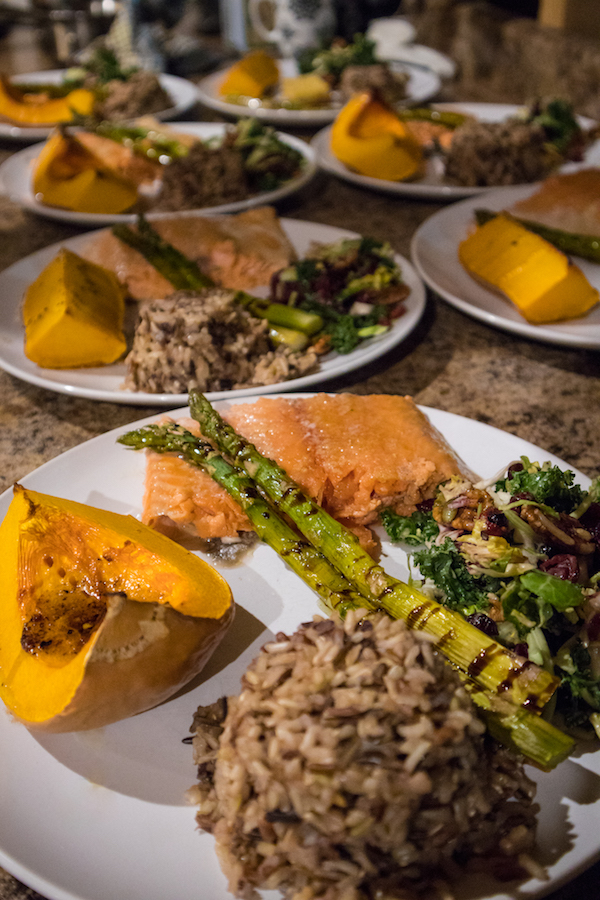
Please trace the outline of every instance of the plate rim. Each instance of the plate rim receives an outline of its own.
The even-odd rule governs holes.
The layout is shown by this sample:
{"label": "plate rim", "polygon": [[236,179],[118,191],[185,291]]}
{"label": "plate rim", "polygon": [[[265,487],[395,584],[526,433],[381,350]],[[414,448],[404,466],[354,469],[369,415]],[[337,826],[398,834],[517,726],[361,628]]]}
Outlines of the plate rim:
{"label": "plate rim", "polygon": [[[79,213],[38,203],[28,183],[27,189],[20,183],[18,189],[14,189],[15,177],[25,180],[31,164],[46,142],[32,143],[15,152],[0,164],[0,190],[13,202],[30,212],[53,220],[86,226],[90,228],[106,226],[118,223],[134,223],[137,219],[137,213],[107,214]],[[301,153],[304,161],[303,170],[299,175],[273,190],[257,194],[240,201],[192,210],[182,210],[181,214],[201,212],[206,215],[216,215],[239,212],[261,205],[273,204],[305,187],[318,172],[315,152],[311,145],[300,138],[278,130],[277,135],[285,144]],[[190,134],[198,133],[198,137],[202,138],[202,131],[207,131],[206,138],[225,133],[228,126],[226,122],[169,122],[171,127]],[[154,212],[150,211],[144,215],[150,221],[172,216],[174,212]]]}
{"label": "plate rim", "polygon": [[[375,361],[402,343],[417,326],[425,310],[427,300],[424,282],[408,258],[396,253],[396,258],[412,291],[405,302],[406,312],[394,322],[390,331],[364,342],[350,354],[337,354],[332,357],[333,363],[326,371],[320,370],[292,380],[271,385],[244,388],[235,390],[235,397],[295,392],[347,375]],[[37,371],[22,354],[26,370],[7,359],[0,335],[0,368],[22,381],[67,396],[127,405],[144,406],[171,406],[187,402],[187,394],[159,394],[80,387],[52,380]],[[4,281],[14,276],[19,267],[32,263],[37,266],[39,272],[63,245],[74,249],[105,229],[95,229],[52,244],[24,257],[0,272],[0,291]],[[279,221],[288,235],[298,225],[300,230],[309,229],[316,231],[314,239],[329,242],[345,237],[359,237],[359,234],[350,230],[302,219],[282,217]],[[232,396],[232,391],[206,392],[210,400],[225,400]],[[72,370],[40,370],[40,372],[68,372]],[[14,305],[9,309],[13,315],[17,311]],[[318,236],[321,229],[325,231],[323,238]],[[357,353],[352,364],[350,357]],[[103,372],[112,367],[103,367]],[[185,217],[195,217],[196,213]]]}

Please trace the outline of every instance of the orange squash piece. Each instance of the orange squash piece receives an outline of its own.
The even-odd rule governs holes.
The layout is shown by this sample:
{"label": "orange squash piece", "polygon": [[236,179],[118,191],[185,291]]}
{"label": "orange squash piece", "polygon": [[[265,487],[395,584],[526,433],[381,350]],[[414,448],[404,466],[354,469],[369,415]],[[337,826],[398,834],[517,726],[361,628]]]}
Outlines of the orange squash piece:
{"label": "orange squash piece", "polygon": [[231,66],[219,87],[220,96],[234,95],[261,98],[268,89],[277,86],[279,79],[279,71],[276,61],[263,50],[256,50],[246,55],[238,62]]}
{"label": "orange squash piece", "polygon": [[48,126],[72,121],[75,114],[85,116],[91,115],[95,104],[95,96],[93,92],[83,88],[75,89],[62,98],[49,98],[43,94],[22,92],[10,84],[6,78],[0,78],[0,117],[23,127]]}
{"label": "orange squash piece", "polygon": [[130,516],[124,516],[15,486],[13,499],[0,529],[0,696],[11,713],[31,729],[59,732],[96,728],[143,711],[167,699],[202,670],[232,621],[234,608],[230,588],[220,574],[206,562]]}
{"label": "orange squash piece", "polygon": [[398,181],[412,178],[420,172],[423,159],[422,148],[408,128],[399,118],[395,111],[369,92],[354,94],[337,116],[333,124],[331,134],[331,152],[344,164],[360,174],[383,180]]}
{"label": "orange squash piece", "polygon": [[120,214],[134,205],[138,199],[137,185],[112,170],[109,163],[86,146],[74,135],[66,135],[59,128],[47,141],[36,160],[32,178],[32,191],[38,202],[83,213],[108,214]]}

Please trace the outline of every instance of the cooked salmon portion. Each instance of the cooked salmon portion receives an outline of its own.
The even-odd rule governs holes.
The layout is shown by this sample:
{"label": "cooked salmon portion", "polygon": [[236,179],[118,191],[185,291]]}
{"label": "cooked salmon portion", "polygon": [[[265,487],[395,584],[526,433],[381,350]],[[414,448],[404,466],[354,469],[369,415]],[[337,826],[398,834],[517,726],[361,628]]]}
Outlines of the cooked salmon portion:
{"label": "cooked salmon portion", "polygon": [[[150,452],[147,456],[143,518],[144,523],[177,539],[196,535],[205,540],[216,538],[236,538],[239,532],[251,530],[250,522],[235,501],[207,474],[177,457]],[[187,419],[180,419],[180,424],[199,435],[197,423]]]}
{"label": "cooked salmon portion", "polygon": [[508,211],[515,215],[548,226],[571,232],[592,235],[600,235],[600,168],[590,168],[571,173],[553,175],[545,180],[535,192],[528,197],[514,204]]}
{"label": "cooked salmon portion", "polygon": [[[231,216],[190,216],[174,215],[153,221],[152,225],[163,238],[199,265],[200,269],[220,286],[236,290],[250,290],[269,283],[271,276],[295,259],[295,252],[280,224],[275,210],[270,207],[262,207]],[[137,252],[106,230],[92,237],[80,252],[83,257],[113,271],[125,286],[130,297],[136,300],[162,298],[174,292],[173,286],[149,263]]]}
{"label": "cooked salmon portion", "polygon": [[[235,429],[255,444],[261,453],[277,461],[292,479],[335,517],[355,530],[365,544],[368,536],[363,526],[375,523],[380,508],[389,507],[406,516],[413,512],[417,504],[432,497],[438,484],[455,474],[470,474],[439,433],[409,397],[387,395],[319,394],[309,398],[264,398],[230,407],[225,416]],[[148,457],[143,522],[150,523],[172,522],[182,529],[194,528],[201,537],[234,537],[238,531],[251,528],[248,520],[226,493],[198,470],[177,458],[149,453]]]}

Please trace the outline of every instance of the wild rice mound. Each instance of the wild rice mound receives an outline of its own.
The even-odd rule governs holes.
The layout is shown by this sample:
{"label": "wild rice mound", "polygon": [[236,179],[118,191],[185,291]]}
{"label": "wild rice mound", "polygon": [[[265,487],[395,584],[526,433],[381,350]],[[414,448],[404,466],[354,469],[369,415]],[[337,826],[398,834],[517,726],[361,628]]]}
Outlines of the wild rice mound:
{"label": "wild rice mound", "polygon": [[547,176],[558,160],[548,152],[548,139],[544,129],[540,126],[512,120],[500,123],[478,122],[468,122],[456,130],[445,162],[445,176],[447,180],[458,185],[488,187],[528,183],[540,180]]}
{"label": "wild rice mound", "polygon": [[185,393],[193,389],[211,391],[279,383],[316,368],[317,358],[312,350],[295,353],[284,347],[271,349],[266,321],[250,315],[235,299],[235,292],[221,289],[209,289],[201,292],[179,291],[165,298],[141,302],[131,351],[126,358],[127,373],[124,388],[155,393]]}
{"label": "wild rice mound", "polygon": [[256,897],[256,889],[277,889],[293,900],[375,900],[379,898],[449,897],[447,882],[473,863],[507,877],[524,876],[535,835],[534,787],[516,758],[488,739],[457,676],[435,651],[430,639],[381,613],[367,619],[352,611],[343,623],[317,617],[288,637],[281,633],[261,651],[244,676],[241,695],[198,710],[191,729],[199,782],[190,793],[190,800],[198,805],[197,823],[215,836],[217,853],[233,894],[245,900]]}

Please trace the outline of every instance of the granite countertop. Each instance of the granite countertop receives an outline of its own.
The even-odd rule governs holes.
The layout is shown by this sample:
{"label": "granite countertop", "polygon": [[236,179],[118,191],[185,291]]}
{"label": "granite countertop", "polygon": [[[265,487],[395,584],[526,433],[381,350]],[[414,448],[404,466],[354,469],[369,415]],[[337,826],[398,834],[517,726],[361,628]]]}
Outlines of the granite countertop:
{"label": "granite countertop", "polygon": [[[411,394],[418,403],[466,416],[507,431],[563,458],[590,477],[600,474],[600,352],[552,346],[501,332],[470,318],[431,295],[422,321],[410,337],[382,360],[326,386],[327,390],[348,390],[364,394],[377,392]],[[0,371],[0,489],[4,489],[56,455],[110,429],[158,412],[157,408],[95,402],[54,393],[25,383]],[[279,208],[282,215],[351,229],[390,241],[397,251],[408,257],[411,237],[417,227],[440,207],[437,203],[407,200],[370,192],[321,174],[301,194],[285,201]],[[80,229],[31,215],[0,196],[0,269],[44,246],[80,233]],[[600,897],[600,865],[551,895],[554,900]],[[0,900],[33,900],[40,896],[0,870]],[[19,147],[0,142],[0,162]]]}

